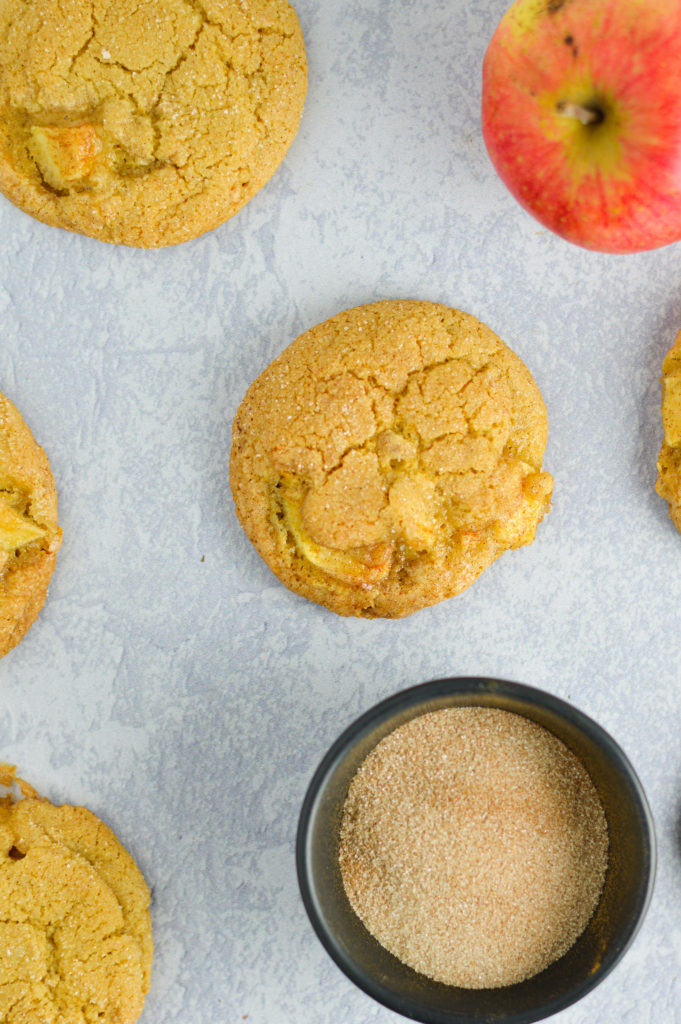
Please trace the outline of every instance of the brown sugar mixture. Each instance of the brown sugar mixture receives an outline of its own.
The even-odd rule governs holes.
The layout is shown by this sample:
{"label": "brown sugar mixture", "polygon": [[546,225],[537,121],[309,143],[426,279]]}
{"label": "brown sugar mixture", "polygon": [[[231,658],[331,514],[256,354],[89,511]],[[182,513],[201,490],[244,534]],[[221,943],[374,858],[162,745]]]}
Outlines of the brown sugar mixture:
{"label": "brown sugar mixture", "polygon": [[502,987],[523,981],[544,969],[570,949],[587,925],[600,899],[608,862],[607,822],[599,797],[581,761],[548,730],[521,716],[498,709],[468,707],[445,709],[417,717],[384,738],[367,757],[351,782],[343,813],[339,858],[343,883],[351,905],[371,934],[399,960],[434,980],[469,989]]}

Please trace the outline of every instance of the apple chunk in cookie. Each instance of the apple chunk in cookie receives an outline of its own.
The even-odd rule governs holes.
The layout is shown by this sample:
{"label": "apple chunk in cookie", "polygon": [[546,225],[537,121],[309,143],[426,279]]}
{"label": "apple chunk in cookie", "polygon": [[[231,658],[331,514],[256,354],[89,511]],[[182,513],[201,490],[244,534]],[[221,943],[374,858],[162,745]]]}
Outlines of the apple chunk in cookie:
{"label": "apple chunk in cookie", "polygon": [[547,436],[546,410],[537,387],[526,367],[496,335],[472,316],[446,306],[416,301],[384,301],[343,312],[301,335],[250,386],[234,420],[230,475],[237,514],[248,537],[275,574],[292,590],[343,615],[401,617],[463,591],[505,550],[530,543],[550,503],[553,479],[540,469]]}
{"label": "apple chunk in cookie", "polygon": [[33,542],[45,538],[46,530],[32,522],[24,515],[15,511],[9,503],[7,494],[1,494],[0,499],[0,572],[4,571],[5,566],[10,562],[11,557],[16,555]]}
{"label": "apple chunk in cookie", "polygon": [[0,656],[4,655],[18,643],[32,624],[43,606],[61,542],[61,530],[57,522],[57,495],[54,481],[47,458],[18,411],[8,399],[0,394]]}
{"label": "apple chunk in cookie", "polygon": [[484,139],[493,165],[515,198],[545,226],[571,242],[590,249],[616,253],[634,252],[663,246],[681,239],[681,65],[670,57],[678,51],[681,34],[681,5],[675,0],[652,3],[647,0],[516,0],[505,13],[490,41],[483,61],[482,122]]}
{"label": "apple chunk in cookie", "polygon": [[103,147],[97,128],[89,123],[63,126],[32,126],[30,133],[29,147],[45,182],[54,189],[64,189],[85,181],[91,176],[95,168],[96,159]]}

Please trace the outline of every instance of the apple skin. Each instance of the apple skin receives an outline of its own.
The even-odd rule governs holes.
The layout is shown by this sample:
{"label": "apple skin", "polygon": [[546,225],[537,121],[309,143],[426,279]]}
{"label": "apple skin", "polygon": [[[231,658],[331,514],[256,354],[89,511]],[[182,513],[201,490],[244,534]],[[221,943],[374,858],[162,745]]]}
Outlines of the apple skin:
{"label": "apple skin", "polygon": [[[550,230],[578,245],[603,252],[628,253],[658,248],[681,239],[681,0],[517,0],[500,21],[483,60],[482,129],[489,155],[500,177],[522,206]],[[581,123],[585,110],[594,122]]]}

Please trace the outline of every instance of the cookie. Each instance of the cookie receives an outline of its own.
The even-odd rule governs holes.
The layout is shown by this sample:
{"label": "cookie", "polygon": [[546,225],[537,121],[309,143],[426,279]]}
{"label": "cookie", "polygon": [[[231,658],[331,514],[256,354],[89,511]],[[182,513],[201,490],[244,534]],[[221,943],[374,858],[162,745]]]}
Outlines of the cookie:
{"label": "cookie", "polygon": [[524,363],[488,328],[472,316],[446,306],[417,301],[385,301],[345,311],[301,335],[251,384],[234,420],[230,475],[237,515],[247,535],[273,572],[292,590],[343,615],[401,617],[463,591],[505,550],[530,543],[549,505],[554,480],[540,469],[547,437],[547,415],[540,392]]}
{"label": "cookie", "polygon": [[[137,866],[109,828],[85,807],[55,806],[37,796],[32,787],[19,783],[26,797],[13,804],[8,796],[0,806],[0,972],[0,1019],[5,1024],[52,1024],[97,1022],[101,1024],[131,1024],[139,1018],[149,986],[152,960],[152,940],[149,890]],[[10,786],[14,780],[14,769],[4,764],[0,769],[0,784]]]}
{"label": "cookie", "polygon": [[681,531],[681,332],[679,332],[672,346],[663,361],[662,394],[662,402],[661,413],[664,436],[657,463],[658,474],[655,488],[657,493],[669,503],[669,514],[677,528]]}
{"label": "cookie", "polygon": [[62,534],[57,522],[57,493],[47,457],[14,405],[0,394],[0,658],[18,643],[35,620],[44,603],[60,545]]}
{"label": "cookie", "polygon": [[305,48],[297,16],[286,0],[29,0],[0,0],[0,190],[16,205],[41,221],[110,242],[142,247],[157,247],[181,243],[216,227],[235,214],[268,181],[281,162],[298,129],[307,86]]}

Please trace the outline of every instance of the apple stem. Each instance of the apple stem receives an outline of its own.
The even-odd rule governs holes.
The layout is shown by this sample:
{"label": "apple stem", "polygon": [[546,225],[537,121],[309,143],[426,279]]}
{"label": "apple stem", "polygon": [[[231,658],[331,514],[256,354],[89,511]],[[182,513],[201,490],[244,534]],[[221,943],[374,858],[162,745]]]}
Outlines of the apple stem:
{"label": "apple stem", "polygon": [[556,106],[557,111],[560,115],[577,119],[584,125],[597,124],[603,120],[603,115],[602,111],[596,108],[584,106],[578,103],[567,101],[559,101]]}

